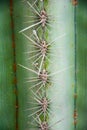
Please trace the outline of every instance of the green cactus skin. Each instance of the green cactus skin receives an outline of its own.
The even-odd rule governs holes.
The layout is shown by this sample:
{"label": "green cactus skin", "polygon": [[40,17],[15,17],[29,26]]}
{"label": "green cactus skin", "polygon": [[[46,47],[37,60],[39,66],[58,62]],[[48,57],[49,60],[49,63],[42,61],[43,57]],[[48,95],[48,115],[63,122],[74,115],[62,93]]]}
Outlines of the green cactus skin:
{"label": "green cactus skin", "polygon": [[78,116],[77,121],[77,130],[82,130],[82,129],[86,130],[87,128],[87,117],[86,119],[87,115],[87,103],[86,98],[87,92],[86,88],[87,90],[86,86],[87,88],[87,79],[86,81],[87,77],[86,79],[87,75],[87,46],[86,42],[87,40],[86,31],[87,23],[86,25],[87,17],[86,13],[87,11],[87,1],[85,0],[84,1],[80,0],[77,7],[77,11],[76,15],[77,19],[77,54],[76,52],[77,56],[77,95],[78,93],[77,100],[77,112]]}
{"label": "green cactus skin", "polygon": [[15,96],[14,89],[15,91],[14,81],[13,64],[13,54],[12,41],[11,32],[12,34],[11,26],[10,11],[9,7],[9,2],[8,2],[4,0],[5,1],[0,2],[0,130],[15,130],[16,119],[15,118],[15,107],[16,109],[15,102]]}

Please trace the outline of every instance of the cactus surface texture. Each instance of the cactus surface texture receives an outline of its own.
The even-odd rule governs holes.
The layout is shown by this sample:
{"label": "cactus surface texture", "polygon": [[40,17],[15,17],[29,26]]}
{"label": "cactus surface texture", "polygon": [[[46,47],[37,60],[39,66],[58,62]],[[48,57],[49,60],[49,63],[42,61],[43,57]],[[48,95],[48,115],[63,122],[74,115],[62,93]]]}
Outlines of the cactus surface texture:
{"label": "cactus surface texture", "polygon": [[87,15],[86,17],[87,7],[86,9],[87,4],[86,0],[23,0],[4,0],[0,2],[0,130],[87,130],[87,121],[86,117],[87,105],[86,96],[87,94],[86,89],[87,83],[86,79],[87,69],[87,46],[86,42],[87,40],[86,31],[86,27]]}

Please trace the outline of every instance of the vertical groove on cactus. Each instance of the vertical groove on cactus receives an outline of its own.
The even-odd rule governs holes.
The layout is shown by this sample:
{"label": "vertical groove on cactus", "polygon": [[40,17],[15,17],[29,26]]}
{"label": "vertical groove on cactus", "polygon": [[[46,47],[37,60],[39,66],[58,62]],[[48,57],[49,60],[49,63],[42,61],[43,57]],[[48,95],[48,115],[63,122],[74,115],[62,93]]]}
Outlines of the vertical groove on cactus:
{"label": "vertical groove on cactus", "polygon": [[16,98],[15,107],[16,112],[14,113],[16,113],[15,118],[16,116],[16,130],[18,130],[18,94],[17,81],[16,67],[16,51],[15,47],[16,49],[15,38],[14,29],[14,25],[13,12],[13,0],[10,0],[10,12],[11,22],[12,36],[12,40],[13,54],[13,65],[14,79],[14,83],[15,87],[14,90]]}
{"label": "vertical groove on cactus", "polygon": [[74,32],[75,46],[75,82],[74,95],[74,129],[76,130],[77,129],[76,125],[77,127],[77,18],[76,20],[77,14],[77,9],[76,11],[77,7],[76,4],[77,6],[77,1],[75,1],[76,3],[74,5]]}

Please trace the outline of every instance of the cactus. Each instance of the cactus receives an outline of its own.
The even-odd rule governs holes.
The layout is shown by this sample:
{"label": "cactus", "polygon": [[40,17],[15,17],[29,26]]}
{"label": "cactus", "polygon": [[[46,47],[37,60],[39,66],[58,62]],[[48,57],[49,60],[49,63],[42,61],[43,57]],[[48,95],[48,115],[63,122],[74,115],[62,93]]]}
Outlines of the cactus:
{"label": "cactus", "polygon": [[[82,7],[82,3],[78,2],[74,0],[70,1],[60,0],[62,1],[56,0],[53,1],[49,0],[23,0],[19,1],[15,0],[11,0],[8,2],[2,2],[0,10],[4,10],[0,15],[2,25],[0,28],[4,27],[0,37],[2,43],[0,48],[1,56],[1,62],[0,73],[1,81],[0,81],[2,89],[0,95],[0,110],[1,116],[0,129],[5,130],[33,130],[52,130],[56,129],[65,130],[74,130],[86,128],[86,123],[82,121],[84,117],[83,108],[78,108],[85,103],[80,104],[80,100],[84,101],[81,94],[82,88],[78,88],[80,82],[82,87],[82,83],[80,80],[84,73],[86,78],[86,67],[83,65],[86,65],[86,59],[83,60],[79,66],[80,61],[79,60],[80,56],[83,52],[79,48],[85,49],[86,54],[86,45],[81,45],[82,39],[79,34],[80,24],[80,14],[78,17],[79,12]],[[82,66],[85,68],[85,72],[78,71]],[[8,45],[3,37],[6,33],[8,37],[6,39]],[[7,19],[7,25],[3,22],[6,17]],[[83,80],[84,84],[83,85],[85,87],[87,81]],[[84,110],[86,113],[86,104]],[[83,94],[86,94],[86,90]],[[76,97],[78,92],[78,98]],[[76,119],[78,114],[78,120]]]}

